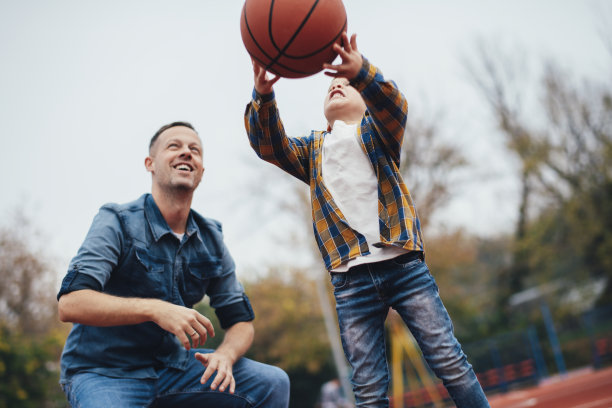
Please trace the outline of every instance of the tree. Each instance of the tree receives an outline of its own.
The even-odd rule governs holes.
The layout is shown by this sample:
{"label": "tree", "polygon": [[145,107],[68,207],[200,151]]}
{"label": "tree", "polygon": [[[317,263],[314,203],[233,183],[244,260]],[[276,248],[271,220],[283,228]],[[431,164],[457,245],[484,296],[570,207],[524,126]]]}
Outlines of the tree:
{"label": "tree", "polygon": [[402,146],[400,171],[413,197],[416,201],[421,225],[425,228],[434,217],[436,212],[448,204],[453,192],[460,184],[456,177],[457,171],[468,165],[467,161],[459,149],[443,139],[443,134],[440,130],[441,118],[428,119],[409,115],[404,140]]}
{"label": "tree", "polygon": [[475,63],[467,61],[466,66],[474,84],[488,103],[498,129],[506,138],[506,147],[520,162],[519,174],[522,190],[518,213],[514,247],[514,260],[501,283],[508,290],[500,298],[500,304],[506,304],[510,295],[530,286],[552,279],[563,279],[568,287],[586,278],[606,276],[611,282],[612,237],[610,231],[612,221],[612,169],[609,164],[612,158],[612,87],[608,81],[584,80],[578,83],[554,62],[548,62],[539,81],[540,97],[533,108],[534,95],[528,93],[534,88],[526,85],[526,79],[518,75],[524,62],[508,57],[496,44],[480,42]]}
{"label": "tree", "polygon": [[35,335],[46,332],[57,324],[57,308],[55,302],[55,274],[53,262],[40,250],[34,249],[29,239],[36,236],[31,230],[24,216],[18,214],[13,218],[19,227],[0,227],[0,274],[3,280],[0,290],[0,322],[11,329],[27,334]]}
{"label": "tree", "polygon": [[[283,368],[291,377],[291,395],[290,406],[298,408],[309,408],[313,406],[319,394],[320,386],[326,381],[336,376],[328,337],[326,332],[313,278],[307,276],[306,272],[292,266],[280,267],[271,268],[267,276],[245,283],[245,289],[249,297],[256,316],[254,321],[255,335],[253,345],[247,353],[247,357]],[[215,348],[222,341],[223,333],[211,307],[205,301],[196,305],[196,309],[212,320],[217,335],[206,343],[206,348]]]}
{"label": "tree", "polygon": [[13,217],[14,226],[0,228],[0,276],[4,277],[0,289],[0,408],[37,407],[54,407],[65,406],[65,398],[59,387],[59,358],[66,335],[65,331],[59,323],[55,298],[55,273],[53,261],[42,251],[35,249],[35,235],[24,216],[18,214]]}

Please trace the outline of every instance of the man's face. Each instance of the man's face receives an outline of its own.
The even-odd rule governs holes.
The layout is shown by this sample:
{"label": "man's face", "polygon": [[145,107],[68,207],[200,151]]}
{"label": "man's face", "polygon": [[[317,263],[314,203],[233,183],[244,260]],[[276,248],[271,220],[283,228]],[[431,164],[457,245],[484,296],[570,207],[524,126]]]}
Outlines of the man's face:
{"label": "man's face", "polygon": [[338,119],[348,123],[358,123],[361,119],[366,110],[366,106],[364,101],[359,92],[353,87],[349,83],[348,79],[339,77],[333,79],[327,93],[324,103],[324,114],[330,126]]}
{"label": "man's face", "polygon": [[154,184],[163,189],[195,190],[202,178],[204,170],[202,159],[202,147],[200,139],[195,131],[185,126],[174,126],[161,133],[151,149],[150,156],[145,159],[145,166],[152,174]]}

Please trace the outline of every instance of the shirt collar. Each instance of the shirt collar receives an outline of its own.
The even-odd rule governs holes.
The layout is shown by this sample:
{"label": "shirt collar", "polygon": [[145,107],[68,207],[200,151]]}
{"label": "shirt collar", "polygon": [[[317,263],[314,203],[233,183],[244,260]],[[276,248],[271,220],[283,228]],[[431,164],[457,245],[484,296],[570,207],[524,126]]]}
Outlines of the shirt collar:
{"label": "shirt collar", "polygon": [[[172,231],[168,225],[151,194],[146,194],[144,207],[145,215],[154,238],[157,241],[166,234],[172,234]],[[192,235],[198,233],[198,229],[192,215],[192,209],[190,211],[187,222],[185,235],[186,234],[188,238]]]}

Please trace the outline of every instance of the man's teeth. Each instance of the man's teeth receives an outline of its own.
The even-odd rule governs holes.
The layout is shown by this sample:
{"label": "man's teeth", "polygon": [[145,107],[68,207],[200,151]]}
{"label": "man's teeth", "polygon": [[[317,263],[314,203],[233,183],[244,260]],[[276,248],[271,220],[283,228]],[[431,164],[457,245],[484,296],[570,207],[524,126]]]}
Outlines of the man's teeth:
{"label": "man's teeth", "polygon": [[191,168],[189,166],[185,165],[180,165],[176,167],[178,170],[182,170],[191,171]]}

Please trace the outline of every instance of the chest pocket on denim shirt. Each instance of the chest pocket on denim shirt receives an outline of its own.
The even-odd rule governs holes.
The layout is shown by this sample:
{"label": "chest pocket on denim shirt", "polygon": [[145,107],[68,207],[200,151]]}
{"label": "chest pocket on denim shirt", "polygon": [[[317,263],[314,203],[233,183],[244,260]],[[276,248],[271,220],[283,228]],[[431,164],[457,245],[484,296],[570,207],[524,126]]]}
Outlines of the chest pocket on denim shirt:
{"label": "chest pocket on denim shirt", "polygon": [[184,277],[180,290],[186,305],[191,306],[202,299],[210,285],[215,283],[215,280],[222,275],[221,260],[202,260],[198,261],[189,262],[186,266]]}
{"label": "chest pocket on denim shirt", "polygon": [[171,276],[171,266],[168,260],[161,258],[152,257],[145,249],[134,247],[134,254],[136,258],[134,271],[130,271],[131,282],[133,283],[132,291],[140,296],[167,298],[170,292]]}

